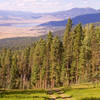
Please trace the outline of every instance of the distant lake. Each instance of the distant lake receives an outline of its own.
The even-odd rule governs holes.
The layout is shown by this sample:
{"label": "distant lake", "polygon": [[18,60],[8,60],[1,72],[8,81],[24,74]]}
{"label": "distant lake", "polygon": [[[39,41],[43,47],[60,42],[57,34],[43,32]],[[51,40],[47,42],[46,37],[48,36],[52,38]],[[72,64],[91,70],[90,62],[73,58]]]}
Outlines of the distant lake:
{"label": "distant lake", "polygon": [[10,26],[22,27],[30,27],[40,25],[37,23],[23,23],[21,24],[13,24]]}
{"label": "distant lake", "polygon": [[30,27],[39,25],[39,23],[8,23],[4,24],[0,24],[0,26],[9,26],[22,27]]}

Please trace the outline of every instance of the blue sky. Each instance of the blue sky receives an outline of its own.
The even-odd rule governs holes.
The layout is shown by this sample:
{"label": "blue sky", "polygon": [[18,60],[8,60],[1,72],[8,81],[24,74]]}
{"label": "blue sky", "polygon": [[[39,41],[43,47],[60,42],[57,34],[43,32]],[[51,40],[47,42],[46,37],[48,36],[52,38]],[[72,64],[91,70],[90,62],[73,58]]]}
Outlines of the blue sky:
{"label": "blue sky", "polygon": [[9,10],[24,11],[28,11],[37,13],[38,12],[43,12],[41,13],[48,12],[52,12],[59,11],[68,10],[75,7],[83,8],[87,7],[91,7],[96,9],[100,9],[100,0],[0,0],[0,10]]}

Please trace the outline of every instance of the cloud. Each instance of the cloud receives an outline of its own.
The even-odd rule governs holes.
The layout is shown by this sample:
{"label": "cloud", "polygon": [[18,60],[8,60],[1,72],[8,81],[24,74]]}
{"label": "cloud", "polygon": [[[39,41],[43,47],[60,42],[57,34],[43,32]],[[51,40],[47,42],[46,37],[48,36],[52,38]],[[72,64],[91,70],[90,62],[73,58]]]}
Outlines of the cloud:
{"label": "cloud", "polygon": [[84,0],[83,2],[84,4],[88,4],[90,2],[88,0]]}
{"label": "cloud", "polygon": [[73,5],[71,4],[73,3],[69,3],[65,2],[68,4],[62,4],[64,3],[60,1],[62,0],[6,0],[8,1],[0,2],[0,9],[7,10],[19,10],[26,11],[41,12],[51,12],[59,10],[63,10],[63,8],[68,8]]}
{"label": "cloud", "polygon": [[[74,0],[2,0],[4,1],[0,2],[0,10],[16,10],[27,11],[31,11],[36,13],[39,12],[52,12],[57,11],[66,10],[70,9],[74,7],[85,7],[89,5],[90,5],[89,2],[91,0],[76,0],[78,1]],[[93,6],[95,6],[94,4]],[[92,1],[91,2],[92,4]]]}

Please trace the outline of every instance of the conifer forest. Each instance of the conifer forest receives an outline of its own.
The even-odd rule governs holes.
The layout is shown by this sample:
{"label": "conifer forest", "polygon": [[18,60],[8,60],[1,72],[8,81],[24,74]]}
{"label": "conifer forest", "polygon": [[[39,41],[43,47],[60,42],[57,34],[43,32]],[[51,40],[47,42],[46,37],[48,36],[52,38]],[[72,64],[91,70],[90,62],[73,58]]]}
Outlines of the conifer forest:
{"label": "conifer forest", "polygon": [[74,84],[86,83],[88,82],[95,83],[99,83],[100,81],[100,27],[93,24],[82,25],[81,23],[74,25],[71,19],[68,19],[65,30],[62,37],[53,36],[51,31],[49,32],[47,37],[44,39],[41,38],[40,40],[36,41],[31,45],[21,49],[5,48],[0,49],[0,88],[7,89],[46,89],[62,87],[66,86],[70,86]]}

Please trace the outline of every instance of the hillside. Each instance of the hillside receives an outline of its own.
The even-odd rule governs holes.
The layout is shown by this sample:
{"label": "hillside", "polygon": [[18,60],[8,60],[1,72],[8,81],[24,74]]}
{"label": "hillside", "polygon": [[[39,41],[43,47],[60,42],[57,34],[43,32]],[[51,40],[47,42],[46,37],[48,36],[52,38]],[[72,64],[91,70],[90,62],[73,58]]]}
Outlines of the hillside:
{"label": "hillside", "polygon": [[[16,48],[14,49],[18,48],[21,48],[29,46],[32,44],[34,44],[32,43],[40,39],[41,38],[45,39],[47,37],[47,33],[46,35],[44,35],[36,37],[27,37],[29,36],[25,37],[20,37],[10,38],[0,39],[0,48]],[[62,37],[63,33],[64,33],[64,29],[59,29],[61,30],[57,30],[53,32],[53,36],[57,36]]]}
{"label": "hillside", "polygon": [[51,15],[59,18],[66,19],[70,17],[73,18],[80,15],[91,14],[99,13],[100,11],[100,10],[98,10],[91,8],[72,8],[72,9],[65,11],[61,11],[53,13]]}
{"label": "hillside", "polygon": [[[91,14],[81,15],[74,18],[72,18],[73,24],[75,25],[81,22],[83,24],[93,23],[100,22],[100,13],[96,13],[98,14]],[[67,22],[67,20],[64,20],[60,21],[53,21],[39,25],[42,26],[65,26]]]}
{"label": "hillside", "polygon": [[[25,37],[20,37],[10,38],[0,39],[0,48],[16,48],[14,49],[19,48],[23,48],[31,45],[36,41],[37,41],[41,38],[45,39],[47,36],[47,34],[46,34],[44,35],[43,35],[35,37],[27,37],[29,36]],[[64,33],[65,27],[62,28],[58,30],[56,28],[56,30],[52,32],[53,36],[58,36],[59,38],[63,38],[62,37]],[[98,23],[94,23],[95,26],[100,26],[100,25],[99,21]]]}
{"label": "hillside", "polygon": [[15,49],[19,48],[23,48],[30,45],[35,41],[40,40],[38,39],[43,38],[46,36],[41,36],[39,37],[20,37],[12,38],[0,39],[0,48],[15,48]]}

